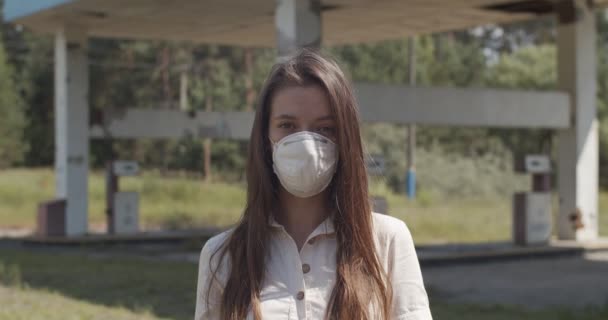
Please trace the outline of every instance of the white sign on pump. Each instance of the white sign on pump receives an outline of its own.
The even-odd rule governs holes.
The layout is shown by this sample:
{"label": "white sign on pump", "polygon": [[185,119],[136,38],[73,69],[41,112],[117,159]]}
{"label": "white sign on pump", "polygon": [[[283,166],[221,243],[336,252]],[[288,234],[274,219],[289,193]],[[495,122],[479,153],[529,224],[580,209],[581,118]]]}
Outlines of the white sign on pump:
{"label": "white sign on pump", "polygon": [[136,161],[132,161],[118,160],[120,161],[116,161],[113,163],[113,167],[114,173],[118,176],[134,176],[138,174],[139,172],[139,167]]}

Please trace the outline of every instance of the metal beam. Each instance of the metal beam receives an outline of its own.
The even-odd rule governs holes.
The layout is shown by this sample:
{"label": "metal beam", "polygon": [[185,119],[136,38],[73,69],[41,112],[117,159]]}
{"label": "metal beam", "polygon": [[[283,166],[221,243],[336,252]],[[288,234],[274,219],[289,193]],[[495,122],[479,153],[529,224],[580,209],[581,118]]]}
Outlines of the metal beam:
{"label": "metal beam", "polygon": [[355,89],[364,121],[373,122],[386,122],[408,124],[464,126],[522,128],[568,128],[570,123],[570,104],[568,94],[563,92],[542,92],[488,89],[432,88],[420,88],[395,85],[365,84],[356,84]]}
{"label": "metal beam", "polygon": [[114,138],[169,138],[176,139],[181,137],[190,136],[197,138],[228,138],[240,140],[249,140],[254,113],[250,112],[202,112],[192,113],[175,110],[145,109],[141,108],[131,108],[122,114],[111,117],[105,126],[95,125],[91,128],[91,137],[98,138],[107,137],[106,132]]}
{"label": "metal beam", "polygon": [[[559,92],[539,92],[480,89],[428,88],[417,88],[371,84],[357,84],[355,89],[358,96],[363,122],[377,122],[436,125],[525,128],[567,128],[569,124],[569,99],[567,94]],[[133,108],[128,110],[123,114],[110,117],[106,127],[111,136],[117,138],[179,138],[189,135],[195,137],[226,138],[244,140],[249,139],[254,114],[250,112],[203,112],[191,113],[175,110]],[[91,129],[91,136],[98,138],[105,136],[104,127],[97,125]]]}

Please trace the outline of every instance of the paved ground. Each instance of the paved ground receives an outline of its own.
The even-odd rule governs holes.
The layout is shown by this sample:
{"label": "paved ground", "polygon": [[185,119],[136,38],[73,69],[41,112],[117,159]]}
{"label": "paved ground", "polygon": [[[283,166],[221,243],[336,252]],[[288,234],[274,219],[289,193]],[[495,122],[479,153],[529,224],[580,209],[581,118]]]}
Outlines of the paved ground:
{"label": "paved ground", "polygon": [[552,306],[575,307],[583,307],[589,305],[603,305],[608,303],[608,252],[589,254],[585,257],[553,258],[513,261],[430,267],[423,268],[423,275],[427,289],[446,303],[505,304],[522,306],[532,309],[538,309]]}

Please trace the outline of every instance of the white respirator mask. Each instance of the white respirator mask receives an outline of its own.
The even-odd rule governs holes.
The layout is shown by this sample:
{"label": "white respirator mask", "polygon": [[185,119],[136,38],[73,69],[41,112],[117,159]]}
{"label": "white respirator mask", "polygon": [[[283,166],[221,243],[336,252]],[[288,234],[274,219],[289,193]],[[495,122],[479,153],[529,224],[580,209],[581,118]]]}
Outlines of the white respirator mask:
{"label": "white respirator mask", "polygon": [[296,197],[305,198],[311,197],[320,193],[330,184],[336,170],[337,164],[337,151],[336,144],[326,137],[317,133],[306,131],[301,131],[285,137],[273,144],[273,169],[283,187],[290,193]]}

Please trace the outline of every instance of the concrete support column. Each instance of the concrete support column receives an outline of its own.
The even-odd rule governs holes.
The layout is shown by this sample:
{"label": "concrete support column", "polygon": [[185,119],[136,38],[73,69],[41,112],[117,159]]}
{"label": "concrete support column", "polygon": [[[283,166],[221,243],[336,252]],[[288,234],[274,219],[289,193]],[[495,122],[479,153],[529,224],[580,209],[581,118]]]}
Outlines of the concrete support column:
{"label": "concrete support column", "polygon": [[587,0],[561,1],[558,7],[558,82],[560,89],[569,93],[571,102],[571,128],[558,132],[558,182],[560,206],[557,226],[559,239],[582,240],[590,240],[598,237],[598,126],[596,116],[596,93],[597,89],[596,62],[596,29],[594,13]]}
{"label": "concrete support column", "polygon": [[66,216],[66,236],[82,235],[88,232],[88,190],[89,134],[89,106],[88,101],[89,81],[87,51],[87,36],[82,27],[66,26],[57,30],[55,36],[55,161],[56,183],[56,197],[67,199]]}
{"label": "concrete support column", "polygon": [[283,57],[300,48],[305,47],[318,48],[321,43],[322,24],[321,21],[321,0],[277,0],[275,16],[275,22],[277,35],[278,57]]}

